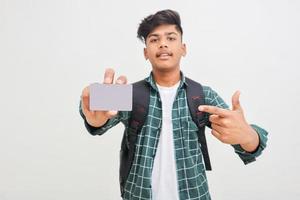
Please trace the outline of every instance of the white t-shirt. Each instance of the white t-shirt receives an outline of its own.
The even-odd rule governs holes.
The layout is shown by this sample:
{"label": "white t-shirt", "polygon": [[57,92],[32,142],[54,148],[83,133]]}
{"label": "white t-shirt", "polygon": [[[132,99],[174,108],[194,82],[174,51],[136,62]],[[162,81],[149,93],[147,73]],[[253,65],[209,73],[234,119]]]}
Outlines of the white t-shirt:
{"label": "white t-shirt", "polygon": [[179,200],[179,196],[176,166],[175,156],[173,135],[172,116],[172,110],[173,104],[178,87],[180,82],[171,87],[164,87],[157,85],[160,94],[162,105],[162,127],[158,144],[156,154],[154,160],[152,175],[152,186],[153,200]]}

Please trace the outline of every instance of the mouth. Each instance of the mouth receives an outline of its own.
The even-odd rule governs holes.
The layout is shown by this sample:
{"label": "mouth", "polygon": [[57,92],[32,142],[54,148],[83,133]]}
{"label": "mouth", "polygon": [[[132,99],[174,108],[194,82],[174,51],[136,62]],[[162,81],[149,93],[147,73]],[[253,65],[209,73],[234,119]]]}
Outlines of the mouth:
{"label": "mouth", "polygon": [[164,60],[168,59],[172,56],[174,55],[170,52],[160,52],[156,54],[156,57],[163,60]]}

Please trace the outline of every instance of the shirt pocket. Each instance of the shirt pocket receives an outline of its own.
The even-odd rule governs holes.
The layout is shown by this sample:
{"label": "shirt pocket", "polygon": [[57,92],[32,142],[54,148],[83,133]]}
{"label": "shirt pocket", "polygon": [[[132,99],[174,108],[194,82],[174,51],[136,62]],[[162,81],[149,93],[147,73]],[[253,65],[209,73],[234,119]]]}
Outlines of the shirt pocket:
{"label": "shirt pocket", "polygon": [[185,143],[185,148],[188,149],[191,155],[191,156],[195,156],[200,153],[201,153],[199,141],[198,143],[198,128],[196,124],[191,120],[188,120],[183,122],[183,136]]}

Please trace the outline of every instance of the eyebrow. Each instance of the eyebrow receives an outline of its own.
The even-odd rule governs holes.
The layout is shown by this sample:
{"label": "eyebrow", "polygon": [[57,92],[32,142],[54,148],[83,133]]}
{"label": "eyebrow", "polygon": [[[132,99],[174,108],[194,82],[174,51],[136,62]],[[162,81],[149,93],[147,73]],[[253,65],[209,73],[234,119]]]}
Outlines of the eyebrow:
{"label": "eyebrow", "polygon": [[[149,33],[148,38],[154,36],[155,37],[159,37],[159,34],[153,33],[151,34],[150,35]],[[178,35],[176,32],[168,32],[163,35],[167,35],[168,36],[173,34]]]}

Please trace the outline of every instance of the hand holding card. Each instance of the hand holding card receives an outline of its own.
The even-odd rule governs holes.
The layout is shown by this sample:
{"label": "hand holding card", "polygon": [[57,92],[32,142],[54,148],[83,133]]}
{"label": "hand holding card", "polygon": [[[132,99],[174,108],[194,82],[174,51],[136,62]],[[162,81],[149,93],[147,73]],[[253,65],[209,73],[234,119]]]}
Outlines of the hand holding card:
{"label": "hand holding card", "polygon": [[[95,110],[91,110],[90,108],[90,104],[91,98],[90,100],[91,95],[90,91],[90,87],[88,85],[83,91],[81,97],[81,105],[82,111],[88,123],[89,124],[94,127],[100,127],[105,124],[107,120],[117,115],[119,109],[113,110],[115,109],[109,109],[108,107],[104,108],[104,106],[101,110],[96,108]],[[127,78],[124,76],[119,76],[114,85],[114,75],[115,73],[113,69],[106,69],[104,77],[104,82],[102,82],[106,85],[114,86],[119,85],[125,85],[127,82]],[[93,98],[92,103],[96,100],[98,99],[96,94],[96,98]],[[120,97],[119,101],[122,101],[122,97]],[[102,94],[103,97],[106,94]],[[115,106],[111,107],[109,108],[115,108],[113,107]],[[104,85],[102,84],[97,84],[100,85]],[[92,109],[94,105],[92,105]]]}

